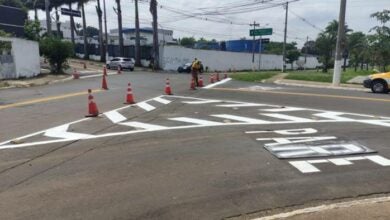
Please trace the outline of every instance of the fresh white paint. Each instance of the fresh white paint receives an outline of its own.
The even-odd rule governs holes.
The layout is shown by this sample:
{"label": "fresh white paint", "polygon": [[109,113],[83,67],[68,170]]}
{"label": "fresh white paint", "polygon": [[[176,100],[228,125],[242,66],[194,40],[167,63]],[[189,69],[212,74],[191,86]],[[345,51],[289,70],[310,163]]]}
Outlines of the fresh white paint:
{"label": "fresh white paint", "polygon": [[269,130],[257,131],[247,131],[244,133],[249,134],[268,133],[275,133],[283,135],[296,135],[309,134],[313,134],[318,132],[318,131],[312,128],[304,128],[300,129],[295,129],[281,130],[267,131]]}
{"label": "fresh white paint", "polygon": [[246,117],[239,116],[226,114],[220,114],[216,115],[211,115],[211,116],[220,118],[233,120],[246,123],[255,124],[260,124],[265,123],[263,124],[269,123],[269,121],[265,121],[263,120],[257,119]]}
{"label": "fresh white paint", "polygon": [[284,137],[266,138],[258,138],[255,140],[262,141],[274,141],[274,143],[266,143],[265,146],[275,146],[283,144],[290,144],[301,143],[318,141],[331,140],[337,139],[337,137],[333,136],[320,136],[318,137]]}
{"label": "fresh white paint", "polygon": [[282,119],[290,121],[292,121],[304,123],[309,122],[313,122],[313,120],[311,119],[303,118],[294,116],[284,115],[286,114],[273,113],[269,114],[268,113],[264,114],[260,114],[262,115],[275,118]]}
{"label": "fresh white paint", "polygon": [[138,103],[137,106],[145,110],[146,111],[151,111],[156,109],[155,107],[151,105],[146,102],[140,102],[142,103]]}
{"label": "fresh white paint", "polygon": [[300,171],[300,172],[305,173],[310,173],[321,172],[321,171],[311,164],[306,161],[290,161],[289,163]]}
{"label": "fresh white paint", "polygon": [[175,118],[169,118],[169,120],[184,122],[189,123],[200,125],[206,126],[210,126],[223,125],[223,123],[216,122],[207,120],[198,119],[186,117],[179,117]]}
{"label": "fresh white paint", "polygon": [[127,122],[123,123],[120,123],[120,125],[123,125],[133,127],[137,129],[147,130],[150,131],[154,131],[167,129],[167,127],[158,125],[145,123],[139,122]]}
{"label": "fresh white paint", "polygon": [[192,104],[196,105],[199,104],[203,104],[218,103],[222,101],[216,100],[204,100],[202,101],[183,101],[182,103],[188,104]]}
{"label": "fresh white paint", "polygon": [[171,101],[166,99],[160,98],[162,97],[156,97],[158,98],[154,98],[153,100],[166,105],[167,104],[171,103]]}
{"label": "fresh white paint", "polygon": [[218,82],[212,84],[206,85],[208,86],[203,87],[203,89],[207,89],[212,88],[216,86],[221,85],[231,80],[231,78],[228,78],[224,79]]}
{"label": "fresh white paint", "polygon": [[265,106],[264,104],[250,103],[238,103],[234,104],[230,104],[216,105],[218,107],[236,108],[245,107],[254,107]]}
{"label": "fresh white paint", "polygon": [[284,112],[299,111],[305,110],[304,108],[290,107],[285,107],[283,108],[266,109],[258,109],[262,111],[273,112]]}
{"label": "fresh white paint", "polygon": [[78,133],[70,132],[66,131],[68,130],[70,125],[69,124],[65,124],[65,125],[60,126],[50,129],[47,130],[44,134],[44,136],[48,137],[65,139],[74,140],[81,139],[89,137],[92,137],[93,135]]}
{"label": "fresh white paint", "polygon": [[112,123],[116,124],[117,123],[122,122],[127,120],[127,118],[125,117],[117,111],[116,110],[112,110],[114,111],[111,111],[104,113],[105,116],[112,121]]}

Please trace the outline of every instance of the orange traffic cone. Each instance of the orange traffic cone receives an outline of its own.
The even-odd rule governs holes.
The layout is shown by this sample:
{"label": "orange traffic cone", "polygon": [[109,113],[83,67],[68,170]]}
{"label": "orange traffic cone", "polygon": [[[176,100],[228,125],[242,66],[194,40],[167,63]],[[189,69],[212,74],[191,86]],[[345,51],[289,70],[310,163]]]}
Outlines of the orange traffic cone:
{"label": "orange traffic cone", "polygon": [[211,85],[212,84],[214,83],[214,74],[211,74],[210,77],[210,81],[209,79]]}
{"label": "orange traffic cone", "polygon": [[76,69],[74,69],[73,72],[73,79],[79,79],[80,76]]}
{"label": "orange traffic cone", "polygon": [[123,104],[135,104],[134,98],[132,92],[131,83],[128,83],[128,86],[126,98],[126,102]]}
{"label": "orange traffic cone", "polygon": [[190,86],[190,90],[196,90],[195,84],[195,80],[196,79],[192,78]]}
{"label": "orange traffic cone", "polygon": [[88,89],[88,115],[84,116],[87,117],[97,117],[99,114],[99,112],[96,104],[93,99],[94,99],[94,98],[91,93],[92,93],[91,89]]}
{"label": "orange traffic cone", "polygon": [[216,73],[216,81],[220,81],[220,77],[219,73]]}
{"label": "orange traffic cone", "polygon": [[170,85],[169,78],[166,79],[165,94],[168,95],[173,95]]}
{"label": "orange traffic cone", "polygon": [[121,74],[122,73],[122,69],[121,66],[118,65],[117,74]]}
{"label": "orange traffic cone", "polygon": [[107,82],[106,77],[107,76],[103,74],[102,83],[102,89],[107,90],[108,90]]}
{"label": "orange traffic cone", "polygon": [[199,82],[198,80],[199,85],[197,86],[202,87],[204,86],[203,80],[203,77],[201,76],[199,76]]}

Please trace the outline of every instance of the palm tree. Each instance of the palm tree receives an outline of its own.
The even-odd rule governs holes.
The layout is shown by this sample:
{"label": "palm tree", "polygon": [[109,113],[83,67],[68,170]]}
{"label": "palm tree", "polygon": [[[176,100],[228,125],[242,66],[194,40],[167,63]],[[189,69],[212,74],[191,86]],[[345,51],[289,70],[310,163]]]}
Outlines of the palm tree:
{"label": "palm tree", "polygon": [[123,56],[124,54],[124,47],[123,36],[122,19],[121,2],[121,0],[116,0],[117,6],[116,10],[114,9],[116,11],[118,19],[118,27],[119,45],[119,50],[120,56]]}
{"label": "palm tree", "polygon": [[139,19],[138,4],[138,0],[135,0],[135,29],[136,33],[135,44],[135,65],[137,66],[141,66],[141,58],[140,41],[140,34]]}
{"label": "palm tree", "polygon": [[91,0],[79,0],[78,3],[78,8],[81,8],[82,13],[83,25],[83,31],[84,49],[84,59],[89,59],[88,43],[87,38],[87,33],[86,28],[87,28],[85,15],[84,4],[90,1]]}

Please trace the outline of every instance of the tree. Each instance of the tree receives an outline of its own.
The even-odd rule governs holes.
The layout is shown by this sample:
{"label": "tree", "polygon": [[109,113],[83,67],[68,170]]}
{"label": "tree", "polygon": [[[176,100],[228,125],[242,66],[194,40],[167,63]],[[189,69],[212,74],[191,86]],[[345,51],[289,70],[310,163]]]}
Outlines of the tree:
{"label": "tree", "polygon": [[122,18],[121,1],[122,0],[115,0],[117,4],[117,8],[116,9],[114,8],[115,12],[116,11],[118,19],[118,27],[119,45],[119,52],[120,56],[124,56],[124,44],[123,35]]}
{"label": "tree", "polygon": [[[98,36],[99,34],[99,29],[96,28],[91,26],[87,26],[85,30],[86,32],[87,37],[92,38],[95,36]],[[83,31],[84,33],[84,30]]]}
{"label": "tree", "polygon": [[381,66],[383,71],[385,72],[386,71],[386,67],[390,62],[390,28],[386,25],[390,20],[390,10],[384,10],[381,12],[377,12],[372,14],[371,17],[376,19],[380,22],[381,26],[376,26],[370,30],[372,31],[376,31],[374,35],[369,36],[369,43],[372,50],[373,54],[372,54],[375,60],[375,62]]}
{"label": "tree", "polygon": [[141,57],[140,34],[139,14],[138,1],[139,0],[136,0],[134,1],[135,7],[135,30],[136,34],[135,45],[135,65],[137,66],[141,66]]}
{"label": "tree", "polygon": [[291,69],[293,69],[293,63],[298,60],[301,54],[297,49],[292,49],[294,50],[288,50],[286,56],[286,60],[287,58],[286,62],[291,64]]}
{"label": "tree", "polygon": [[301,53],[309,54],[314,55],[318,55],[318,51],[316,47],[316,42],[312,40],[310,41],[305,42],[305,43],[301,50]]}
{"label": "tree", "polygon": [[25,23],[24,28],[25,36],[28,40],[39,41],[40,39],[40,30],[41,32],[40,22],[37,20],[26,20]]}
{"label": "tree", "polygon": [[70,42],[64,41],[56,37],[49,37],[51,36],[41,39],[40,44],[40,50],[41,54],[45,56],[48,60],[54,73],[62,73],[63,66],[67,59],[73,55],[73,46]]}
{"label": "tree", "polygon": [[[91,0],[79,0],[78,3],[78,8],[81,8],[82,13],[83,29],[84,30],[87,28],[86,21],[84,6],[84,4],[90,1]],[[85,31],[83,31],[84,51],[84,59],[89,59],[88,43],[87,38],[87,33]]]}
{"label": "tree", "polygon": [[[269,54],[273,54],[282,55],[283,51],[283,42],[269,42],[269,43],[265,45],[265,52]],[[297,42],[292,42],[290,43],[286,43],[286,51],[296,49]]]}
{"label": "tree", "polygon": [[192,48],[196,42],[196,41],[194,37],[183,37],[180,41],[180,45],[183,45],[181,46]]}
{"label": "tree", "polygon": [[350,62],[354,67],[356,72],[359,64],[360,62],[361,66],[362,66],[366,59],[367,52],[368,46],[367,38],[364,33],[360,32],[353,32],[355,33],[351,33],[348,37],[348,47]]}

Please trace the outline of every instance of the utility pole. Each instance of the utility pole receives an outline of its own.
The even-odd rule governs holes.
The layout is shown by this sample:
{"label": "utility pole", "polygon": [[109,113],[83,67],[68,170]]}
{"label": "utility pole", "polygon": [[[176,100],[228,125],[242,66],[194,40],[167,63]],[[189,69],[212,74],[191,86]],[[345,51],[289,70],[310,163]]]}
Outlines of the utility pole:
{"label": "utility pole", "polygon": [[45,0],[45,6],[46,18],[47,32],[48,36],[51,36],[52,34],[51,22],[50,11],[50,0]]}
{"label": "utility pole", "polygon": [[336,49],[333,79],[333,86],[338,86],[340,85],[341,71],[342,59],[342,55],[341,44],[344,38],[345,32],[345,24],[346,4],[346,0],[341,0],[340,6],[339,21],[338,31]]}
{"label": "utility pole", "polygon": [[261,63],[262,65],[261,60],[262,56],[261,58],[262,54],[262,36],[260,36],[259,43],[259,71],[261,71],[261,67],[262,66]]}
{"label": "utility pole", "polygon": [[253,36],[252,51],[252,70],[255,71],[255,50],[256,42],[255,35],[256,27],[259,27],[260,25],[258,22],[257,24],[255,20],[253,24],[250,24],[251,28],[253,25]]}
{"label": "utility pole", "polygon": [[308,42],[309,38],[307,35],[305,50],[305,66],[307,62],[308,48]]}
{"label": "utility pole", "polygon": [[285,23],[284,34],[283,51],[283,59],[282,72],[285,72],[286,66],[286,47],[287,33],[288,17],[288,6],[289,2],[286,2],[285,8],[286,12],[285,17]]}
{"label": "utility pole", "polygon": [[105,52],[103,36],[103,32],[102,17],[102,12],[100,4],[100,0],[97,0],[97,2],[96,11],[98,16],[99,30],[99,41],[100,57],[100,61],[102,62],[106,61],[105,58]]}
{"label": "utility pole", "polygon": [[104,18],[105,34],[105,50],[106,54],[105,59],[107,63],[109,55],[108,52],[108,37],[107,26],[106,5],[106,0],[103,0],[103,6],[104,14]]}
{"label": "utility pole", "polygon": [[[73,14],[72,12],[70,15],[71,34],[71,41],[73,45],[73,48],[75,48],[75,37],[74,32],[75,26]],[[69,10],[72,11],[72,3],[69,3]]]}
{"label": "utility pole", "polygon": [[158,27],[157,18],[158,20],[157,11],[157,0],[151,0],[150,3],[150,11],[152,15],[153,19],[153,24],[152,22],[153,30],[153,42],[154,60],[154,64],[153,66],[155,70],[159,69],[159,48],[158,31]]}
{"label": "utility pole", "polygon": [[141,66],[141,56],[140,39],[140,33],[139,18],[138,1],[139,0],[135,0],[135,30],[136,34],[135,45],[135,65],[137,66]]}
{"label": "utility pole", "polygon": [[[118,19],[118,28],[119,46],[119,53],[122,58],[124,55],[124,43],[123,36],[122,19],[122,15],[121,4],[120,0],[116,0],[117,6],[116,11]],[[115,8],[114,9],[115,11]]]}

